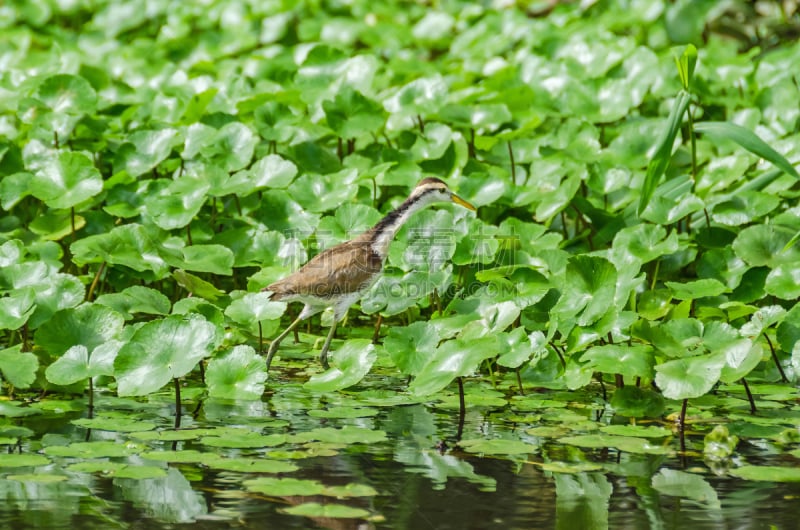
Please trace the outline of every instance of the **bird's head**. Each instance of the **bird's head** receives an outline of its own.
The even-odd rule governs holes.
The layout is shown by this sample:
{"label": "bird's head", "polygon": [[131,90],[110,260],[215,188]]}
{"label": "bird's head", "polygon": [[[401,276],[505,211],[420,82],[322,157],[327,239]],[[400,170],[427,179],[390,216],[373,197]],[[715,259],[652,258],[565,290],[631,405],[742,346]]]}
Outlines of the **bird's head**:
{"label": "bird's head", "polygon": [[432,177],[428,177],[419,182],[411,194],[411,198],[417,198],[427,204],[437,202],[453,202],[475,212],[476,208],[471,204],[457,195],[449,189],[445,182],[437,178]]}

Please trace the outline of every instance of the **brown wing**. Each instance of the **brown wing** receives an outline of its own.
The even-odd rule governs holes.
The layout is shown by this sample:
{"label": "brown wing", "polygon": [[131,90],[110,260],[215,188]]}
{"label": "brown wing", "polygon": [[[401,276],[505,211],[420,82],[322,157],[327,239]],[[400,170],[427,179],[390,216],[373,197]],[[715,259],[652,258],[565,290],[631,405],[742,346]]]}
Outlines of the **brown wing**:
{"label": "brown wing", "polygon": [[382,260],[372,249],[368,241],[357,239],[327,249],[313,258],[301,268],[289,276],[270,285],[267,289],[274,292],[279,298],[294,295],[308,295],[325,298],[356,292],[367,286],[382,269]]}

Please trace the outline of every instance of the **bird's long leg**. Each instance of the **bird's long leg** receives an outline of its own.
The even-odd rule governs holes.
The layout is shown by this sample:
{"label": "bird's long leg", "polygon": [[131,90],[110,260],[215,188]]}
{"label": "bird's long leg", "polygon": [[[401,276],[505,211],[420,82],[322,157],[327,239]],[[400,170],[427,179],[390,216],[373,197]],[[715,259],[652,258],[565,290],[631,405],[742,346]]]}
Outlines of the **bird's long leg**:
{"label": "bird's long leg", "polygon": [[266,362],[266,366],[267,372],[269,371],[272,359],[274,355],[277,350],[280,343],[301,321],[305,317],[301,311],[301,315],[296,318],[279,336],[274,339],[270,345],[267,356]]}
{"label": "bird's long leg", "polygon": [[329,364],[327,358],[327,354],[338,323],[338,320],[334,319],[332,324],[323,346],[322,350],[320,354],[320,361],[324,369],[329,369]]}

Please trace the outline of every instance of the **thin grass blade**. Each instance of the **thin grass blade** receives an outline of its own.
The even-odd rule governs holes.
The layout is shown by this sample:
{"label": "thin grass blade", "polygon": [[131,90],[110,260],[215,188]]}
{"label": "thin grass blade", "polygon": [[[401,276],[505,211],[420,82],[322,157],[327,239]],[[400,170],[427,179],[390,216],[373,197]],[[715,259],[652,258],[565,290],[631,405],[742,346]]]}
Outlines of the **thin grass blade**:
{"label": "thin grass blade", "polygon": [[640,215],[645,209],[657,186],[659,180],[664,173],[671,157],[673,144],[681,125],[683,116],[687,110],[690,100],[690,96],[688,92],[681,90],[676,97],[673,107],[669,116],[667,126],[659,140],[658,149],[649,164],[643,185],[637,213]]}
{"label": "thin grass blade", "polygon": [[733,141],[754,154],[767,160],[788,174],[800,180],[800,175],[791,163],[783,156],[776,151],[753,132],[741,126],[728,122],[702,122],[695,124],[695,132],[705,134],[713,138],[719,138]]}

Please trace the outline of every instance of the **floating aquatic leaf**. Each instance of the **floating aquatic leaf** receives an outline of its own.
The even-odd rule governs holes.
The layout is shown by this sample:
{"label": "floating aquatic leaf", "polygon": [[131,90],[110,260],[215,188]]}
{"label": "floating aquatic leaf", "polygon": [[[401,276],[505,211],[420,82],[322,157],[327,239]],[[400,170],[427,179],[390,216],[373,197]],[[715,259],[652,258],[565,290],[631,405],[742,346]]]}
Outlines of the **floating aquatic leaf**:
{"label": "floating aquatic leaf", "polygon": [[[154,460],[162,462],[185,463],[205,463],[218,457],[211,453],[205,453],[194,450],[176,450],[168,451],[151,451],[142,453],[140,457],[150,460]],[[159,434],[161,433],[148,432],[144,433],[135,433],[135,435],[148,434]],[[168,438],[157,438],[157,439],[166,441]],[[143,439],[139,436],[135,436],[136,438]]]}
{"label": "floating aquatic leaf", "polygon": [[44,453],[49,456],[80,458],[98,458],[123,457],[136,454],[142,450],[142,447],[130,443],[124,444],[112,441],[97,441],[93,442],[76,442],[66,446],[52,446],[44,448]]}
{"label": "floating aquatic leaf", "polygon": [[20,453],[4,454],[0,453],[0,468],[28,467],[43,466],[49,464],[50,460],[46,457],[41,455]]}
{"label": "floating aquatic leaf", "polygon": [[236,433],[230,432],[220,436],[206,436],[200,439],[201,444],[213,447],[244,448],[251,448],[272,447],[281,445],[286,442],[287,438],[286,434],[271,434],[265,435],[247,430],[239,430],[242,432]]}
{"label": "floating aquatic leaf", "polygon": [[596,471],[602,469],[602,465],[585,462],[563,462],[557,461],[555,462],[543,462],[539,467],[544,471],[555,473],[582,473]]}
{"label": "floating aquatic leaf", "polygon": [[287,478],[260,477],[255,479],[245,480],[244,485],[248,490],[271,496],[303,496],[322,495],[325,490],[325,486],[320,482],[314,480]]}
{"label": "floating aquatic leaf", "polygon": [[42,474],[11,474],[5,477],[6,479],[21,482],[30,483],[49,484],[61,482],[68,480],[70,478],[66,475],[48,474]]}
{"label": "floating aquatic leaf", "polygon": [[365,518],[370,516],[370,512],[361,508],[357,508],[339,504],[335,504],[329,503],[325,504],[313,503],[305,503],[283,509],[284,512],[291,515],[298,515],[315,518],[329,518],[333,519],[340,518],[350,519]]}
{"label": "floating aquatic leaf", "polygon": [[262,458],[210,458],[206,455],[205,462],[210,468],[243,473],[290,473],[300,469],[297,465],[287,462]]}
{"label": "floating aquatic leaf", "polygon": [[122,418],[113,418],[97,417],[95,418],[83,418],[72,420],[72,424],[87,428],[118,432],[130,432],[149,431],[155,429],[156,425],[151,422]]}
{"label": "floating aquatic leaf", "polygon": [[120,479],[123,478],[138,480],[142,480],[166,477],[168,472],[163,468],[153,466],[141,465],[128,465],[113,471],[113,476]]}
{"label": "floating aquatic leaf", "polygon": [[638,454],[666,454],[670,452],[669,448],[664,446],[652,443],[644,438],[625,436],[620,436],[605,434],[591,434],[587,435],[570,436],[562,438],[559,441],[566,444],[590,448],[602,448],[611,447],[616,448],[622,451]]}
{"label": "floating aquatic leaf", "polygon": [[539,449],[537,446],[517,440],[499,439],[484,440],[482,439],[466,439],[459,441],[459,445],[469,452],[494,455],[499,454],[513,455],[522,454],[531,454],[538,453]]}
{"label": "floating aquatic leaf", "polygon": [[346,426],[339,429],[327,427],[314,429],[299,433],[293,436],[293,440],[297,442],[305,442],[314,440],[323,442],[332,443],[354,444],[355,443],[377,443],[387,440],[387,433],[381,430],[373,430],[351,426]]}
{"label": "floating aquatic leaf", "polygon": [[766,466],[746,465],[733,469],[729,473],[732,475],[747,480],[773,482],[800,482],[800,468],[794,467]]}
{"label": "floating aquatic leaf", "polygon": [[76,473],[97,473],[112,474],[124,468],[128,465],[120,462],[113,462],[106,460],[102,460],[98,461],[87,461],[77,462],[69,465],[64,468],[68,471]]}

